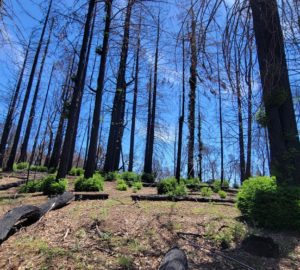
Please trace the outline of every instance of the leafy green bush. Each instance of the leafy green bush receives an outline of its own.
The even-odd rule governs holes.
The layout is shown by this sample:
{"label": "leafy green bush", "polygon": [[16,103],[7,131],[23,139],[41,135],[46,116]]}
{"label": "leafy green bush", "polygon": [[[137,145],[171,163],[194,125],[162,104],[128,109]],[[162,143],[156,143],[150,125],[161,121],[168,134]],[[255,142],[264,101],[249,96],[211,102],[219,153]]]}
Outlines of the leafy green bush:
{"label": "leafy green bush", "polygon": [[84,174],[84,170],[83,169],[78,167],[79,168],[74,167],[69,171],[69,175],[74,176],[80,176]]}
{"label": "leafy green bush", "polygon": [[201,190],[201,195],[204,197],[211,197],[213,193],[212,189],[209,187],[202,187]]}
{"label": "leafy green bush", "polygon": [[139,182],[134,182],[132,185],[133,188],[139,190],[141,190],[143,186],[142,182],[138,181]]}
{"label": "leafy green bush", "polygon": [[14,166],[14,170],[23,170],[28,169],[28,165],[30,165],[26,162],[22,162],[20,163],[16,163]]}
{"label": "leafy green bush", "polygon": [[42,172],[47,172],[48,170],[49,169],[45,166],[39,165],[32,165],[31,167],[30,165],[30,169],[31,171]]}
{"label": "leafy green bush", "polygon": [[221,199],[225,199],[227,197],[227,193],[225,191],[221,190],[219,190],[218,195],[219,195]]}
{"label": "leafy green bush", "polygon": [[158,184],[157,187],[158,194],[165,194],[173,196],[183,196],[187,194],[187,191],[185,186],[183,182],[181,180],[179,184],[177,180],[177,179],[173,177],[172,177],[161,180]]}
{"label": "leafy green bush", "polygon": [[120,177],[119,173],[117,172],[108,172],[105,176],[105,181],[114,181],[119,179]]}
{"label": "leafy green bush", "polygon": [[141,180],[146,183],[154,183],[155,179],[154,175],[152,174],[147,173],[143,173],[141,177]]}
{"label": "leafy green bush", "polygon": [[259,226],[274,229],[295,229],[300,230],[300,187],[286,186],[278,186],[275,177],[255,177],[244,181],[237,196],[237,206],[245,217],[254,222]]}
{"label": "leafy green bush", "polygon": [[56,173],[57,169],[56,171],[56,168],[52,167],[48,169],[48,173],[52,174]]}
{"label": "leafy green bush", "polygon": [[75,191],[103,191],[103,179],[101,175],[97,173],[93,175],[93,177],[86,179],[82,176],[77,179],[75,183]]}
{"label": "leafy green bush", "polygon": [[19,190],[20,193],[30,193],[41,192],[42,190],[41,185],[42,187],[42,181],[38,180],[40,181],[30,181],[26,184],[21,186]]}
{"label": "leafy green bush", "polygon": [[126,180],[120,179],[119,180],[118,178],[117,183],[116,189],[120,191],[126,191],[128,187],[128,186],[125,181]]}
{"label": "leafy green bush", "polygon": [[140,179],[139,175],[133,172],[123,172],[121,175],[121,179],[125,180],[128,186],[130,187],[132,186],[134,182],[140,181]]}
{"label": "leafy green bush", "polygon": [[188,185],[195,185],[196,186],[201,184],[201,180],[200,182],[199,178],[188,178],[190,179],[185,179],[185,184]]}
{"label": "leafy green bush", "polygon": [[[214,180],[213,183],[213,191],[217,193],[221,190],[221,184],[221,180]],[[226,180],[223,181],[223,185],[222,187],[225,188],[229,188],[229,182]]]}
{"label": "leafy green bush", "polygon": [[67,185],[68,183],[66,179],[61,179],[58,181],[56,181],[56,177],[53,175],[49,175],[48,177],[44,178],[41,187],[41,191],[42,189],[43,194],[48,195],[52,195],[61,194],[67,189]]}

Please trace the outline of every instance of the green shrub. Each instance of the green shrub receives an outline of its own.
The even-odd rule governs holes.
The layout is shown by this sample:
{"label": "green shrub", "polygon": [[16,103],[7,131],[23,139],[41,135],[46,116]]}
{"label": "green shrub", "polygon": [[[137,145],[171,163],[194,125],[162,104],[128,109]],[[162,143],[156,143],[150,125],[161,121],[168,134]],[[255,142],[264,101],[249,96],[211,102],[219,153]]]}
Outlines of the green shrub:
{"label": "green shrub", "polygon": [[41,191],[42,189],[43,194],[48,195],[52,195],[61,194],[67,189],[67,185],[68,183],[66,179],[61,179],[58,181],[56,181],[56,177],[53,175],[47,176],[49,177],[44,178],[41,187]]}
{"label": "green shrub", "polygon": [[190,179],[185,179],[185,184],[188,185],[195,185],[196,186],[201,184],[200,180],[198,179],[200,178],[188,178]]}
{"label": "green shrub", "polygon": [[121,175],[121,179],[125,180],[128,186],[130,187],[132,186],[134,182],[140,181],[140,176],[133,172],[123,172]]}
{"label": "green shrub", "polygon": [[19,192],[22,193],[30,193],[41,192],[42,190],[41,185],[42,187],[42,181],[38,180],[40,181],[30,181],[26,184],[21,186]]}
{"label": "green shrub", "polygon": [[16,163],[14,167],[14,170],[24,170],[28,169],[28,165],[30,165],[26,162],[22,162],[20,163]]}
{"label": "green shrub", "polygon": [[103,191],[103,179],[101,175],[97,173],[93,175],[93,177],[86,179],[82,176],[77,179],[75,183],[75,191]]}
{"label": "green shrub", "polygon": [[132,187],[138,190],[141,190],[143,186],[142,182],[138,181],[140,182],[134,182],[132,185]]}
{"label": "green shrub", "polygon": [[52,167],[48,169],[48,173],[52,174],[56,173],[57,169],[56,171],[56,168]]}
{"label": "green shrub", "polygon": [[165,194],[173,196],[183,196],[187,194],[187,191],[185,186],[183,182],[181,180],[179,184],[177,180],[177,179],[173,177],[172,177],[161,180],[158,184],[157,187],[158,194]]}
{"label": "green shrub", "polygon": [[237,206],[245,217],[251,221],[255,222],[259,226],[272,229],[295,229],[300,230],[300,187],[284,186],[278,186],[274,177],[255,177],[244,181],[242,186],[239,191],[237,197]]}
{"label": "green shrub", "polygon": [[[221,184],[221,180],[214,180],[213,183],[213,191],[217,193],[221,190]],[[223,181],[223,185],[222,187],[225,188],[229,188],[229,182],[226,180]]]}
{"label": "green shrub", "polygon": [[69,171],[69,175],[74,176],[80,176],[84,174],[84,170],[83,169],[78,167],[79,168],[74,167]]}
{"label": "green shrub", "polygon": [[121,269],[126,270],[132,270],[134,269],[134,265],[133,260],[131,257],[123,256],[121,256],[118,260],[119,265]]}
{"label": "green shrub", "polygon": [[143,173],[141,177],[141,180],[146,183],[154,183],[155,179],[154,175],[152,174],[147,173]]}
{"label": "green shrub", "polygon": [[45,166],[39,165],[32,165],[31,167],[30,165],[30,169],[31,171],[42,172],[47,172],[48,170],[49,169]]}
{"label": "green shrub", "polygon": [[212,189],[209,187],[202,187],[201,190],[201,195],[204,197],[211,197],[213,193]]}
{"label": "green shrub", "polygon": [[126,191],[128,187],[128,186],[125,181],[126,180],[120,179],[119,180],[118,178],[117,183],[116,189],[120,191]]}
{"label": "green shrub", "polygon": [[119,173],[117,172],[108,172],[105,176],[105,181],[114,181],[119,179],[120,177]]}
{"label": "green shrub", "polygon": [[225,199],[227,197],[227,193],[225,191],[221,190],[219,190],[218,195],[219,195],[221,199]]}

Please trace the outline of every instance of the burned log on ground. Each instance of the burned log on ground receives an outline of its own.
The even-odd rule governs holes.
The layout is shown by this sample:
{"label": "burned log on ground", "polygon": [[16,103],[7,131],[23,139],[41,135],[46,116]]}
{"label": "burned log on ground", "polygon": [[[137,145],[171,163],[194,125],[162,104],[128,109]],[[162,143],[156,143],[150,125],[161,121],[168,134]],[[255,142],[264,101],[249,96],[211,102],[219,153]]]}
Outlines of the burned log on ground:
{"label": "burned log on ground", "polygon": [[26,180],[22,180],[20,181],[14,182],[6,184],[0,185],[0,190],[5,190],[15,187],[17,187],[21,185],[26,183]]}
{"label": "burned log on ground", "polygon": [[159,268],[159,270],[187,270],[188,268],[188,263],[186,255],[184,251],[176,247],[174,247],[167,252]]}
{"label": "burned log on ground", "polygon": [[161,195],[131,195],[132,200],[137,201],[145,200],[154,201],[176,201],[174,202],[183,201],[202,202],[207,202],[226,203],[235,203],[235,200],[230,199],[210,198],[203,197],[189,196],[179,196]]}
{"label": "burned log on ground", "polygon": [[20,206],[13,209],[5,214],[0,220],[0,244],[16,231],[16,229],[25,226],[32,224],[38,220],[49,211],[61,208],[65,206],[71,202],[74,198],[74,193],[66,192],[62,194],[49,200],[45,203],[39,206],[27,205]]}
{"label": "burned log on ground", "polygon": [[96,192],[75,192],[74,195],[75,195],[75,199],[76,201],[85,200],[104,200],[108,199],[109,195],[109,194],[100,193]]}
{"label": "burned log on ground", "polygon": [[41,210],[39,207],[31,205],[25,205],[13,209],[5,214],[0,220],[0,244],[5,240],[13,233],[15,226],[21,223],[26,222],[26,224],[31,224],[38,220],[40,218]]}
{"label": "burned log on ground", "polygon": [[49,200],[45,203],[39,206],[39,207],[41,211],[41,216],[42,216],[46,213],[52,210],[55,210],[63,207],[70,203],[73,199],[74,201],[74,194],[70,192],[64,192],[63,194],[53,198]]}

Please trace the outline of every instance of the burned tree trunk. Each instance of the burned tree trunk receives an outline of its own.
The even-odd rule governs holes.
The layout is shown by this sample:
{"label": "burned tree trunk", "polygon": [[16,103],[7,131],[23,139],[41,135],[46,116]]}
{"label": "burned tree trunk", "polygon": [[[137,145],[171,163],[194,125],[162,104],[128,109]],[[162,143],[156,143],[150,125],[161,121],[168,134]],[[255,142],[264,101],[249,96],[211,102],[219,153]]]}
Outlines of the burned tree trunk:
{"label": "burned tree trunk", "polygon": [[52,31],[54,22],[54,20],[53,19],[51,25],[49,35],[42,60],[40,69],[35,90],[32,102],[28,121],[27,125],[23,142],[21,146],[21,150],[20,155],[18,162],[25,162],[27,159],[27,152],[28,144],[35,115],[36,106],[38,95],[40,89],[40,85],[45,63],[51,38]]}
{"label": "burned tree trunk", "polygon": [[179,119],[179,125],[178,142],[177,155],[176,176],[177,181],[180,181],[181,165],[182,148],[183,130],[184,119],[185,107],[185,48],[184,35],[182,38],[182,88],[181,107],[181,111]]}
{"label": "burned tree trunk", "polygon": [[104,85],[106,66],[108,51],[109,37],[111,20],[112,6],[112,0],[107,0],[105,4],[106,10],[106,15],[104,33],[102,45],[101,55],[101,59],[97,82],[97,86],[93,118],[89,149],[88,154],[85,171],[85,178],[88,178],[92,176],[95,170],[96,166],[96,159],[98,139],[99,132],[100,116],[101,108],[102,104],[102,100]]}
{"label": "burned tree trunk", "polygon": [[276,176],[279,183],[300,184],[300,146],[290,84],[287,64],[284,47],[284,42],[276,0],[266,0],[258,1],[250,0],[250,4],[252,12],[254,28],[261,79],[263,90],[263,99],[266,112],[268,132],[270,144],[271,166],[271,174]]}
{"label": "burned tree trunk", "polygon": [[82,88],[82,93],[79,100],[78,105],[79,103],[78,111],[77,109],[75,123],[74,132],[72,136],[72,140],[69,157],[69,162],[67,171],[69,171],[72,167],[74,154],[75,150],[76,142],[78,127],[82,101],[83,95],[84,86],[86,78],[87,70],[87,65],[88,67],[90,53],[93,37],[94,28],[95,24],[96,14],[96,10],[93,16],[93,19],[91,27],[87,53],[87,56],[84,71],[83,78],[83,82],[81,86]]}
{"label": "burned tree trunk", "polygon": [[57,179],[63,178],[67,175],[69,163],[73,156],[71,155],[73,140],[75,136],[77,127],[76,123],[78,123],[77,119],[79,114],[83,93],[86,71],[88,59],[88,48],[89,40],[91,29],[92,15],[95,8],[96,0],[90,0],[89,3],[88,11],[84,28],[84,32],[83,39],[78,66],[75,82],[74,90],[71,102],[67,128],[64,142],[63,149],[61,156],[61,160],[58,171],[57,175]]}
{"label": "burned tree trunk", "polygon": [[45,21],[43,27],[42,31],[38,45],[33,62],[26,91],[22,107],[20,114],[18,123],[14,139],[13,144],[9,157],[8,161],[4,169],[6,171],[11,171],[13,168],[13,164],[15,160],[18,145],[21,133],[21,131],[26,110],[30,95],[35,73],[42,44],[48,21],[51,9],[52,4],[52,0],[50,0],[50,1]]}
{"label": "burned tree trunk", "polygon": [[54,66],[53,64],[52,69],[50,75],[50,76],[46,93],[45,97],[41,114],[38,126],[37,132],[35,137],[34,142],[32,149],[31,154],[29,161],[29,166],[28,170],[30,169],[30,165],[31,165],[34,159],[35,152],[40,132],[43,119],[44,113],[46,106],[48,96],[51,84],[53,72],[54,72]]}
{"label": "burned tree trunk", "polygon": [[139,68],[140,48],[140,41],[141,21],[141,15],[140,18],[138,33],[138,39],[137,44],[136,57],[135,78],[133,98],[132,118],[131,126],[130,143],[129,160],[128,171],[132,172],[133,168],[134,158],[134,153],[135,133],[136,119],[137,99],[138,93],[139,73]]}
{"label": "burned tree trunk", "polygon": [[61,98],[62,102],[62,107],[58,125],[55,138],[54,140],[53,151],[52,151],[49,163],[47,167],[48,167],[49,170],[50,168],[55,169],[58,167],[60,154],[61,154],[61,151],[63,140],[65,121],[67,117],[68,111],[68,100],[70,95],[71,81],[71,77],[74,66],[75,60],[75,52],[71,63],[69,66],[68,71],[66,75],[65,81],[63,86]]}
{"label": "burned tree trunk", "polygon": [[1,137],[0,150],[0,167],[3,167],[3,161],[4,155],[6,148],[7,143],[13,120],[13,116],[15,111],[17,102],[19,95],[23,79],[23,77],[25,69],[27,63],[28,55],[30,48],[31,40],[31,38],[27,47],[23,63],[21,70],[16,87],[11,104],[10,104],[7,116],[5,122],[2,135]]}
{"label": "burned tree trunk", "polygon": [[155,54],[154,69],[153,88],[152,99],[151,116],[149,128],[150,128],[149,132],[149,136],[148,153],[146,153],[146,157],[147,159],[144,165],[144,172],[150,174],[152,174],[152,169],[154,146],[155,130],[156,108],[157,93],[158,71],[158,57],[159,51],[160,29],[160,17],[158,17],[157,33],[156,40],[156,47]]}
{"label": "burned tree trunk", "polygon": [[122,45],[119,68],[118,70],[116,90],[114,98],[113,105],[110,128],[105,161],[104,168],[104,172],[114,171],[118,170],[119,166],[121,151],[122,140],[124,129],[125,108],[126,102],[126,89],[127,87],[125,78],[127,62],[129,41],[130,29],[130,22],[133,4],[134,4],[135,0],[128,0],[125,19],[124,30]]}
{"label": "burned tree trunk", "polygon": [[190,38],[191,56],[190,77],[189,82],[190,86],[189,99],[189,106],[188,127],[189,131],[188,146],[188,178],[194,178],[194,148],[195,126],[195,106],[196,96],[197,74],[197,56],[196,33],[196,22],[193,7],[190,11],[191,13],[191,29]]}

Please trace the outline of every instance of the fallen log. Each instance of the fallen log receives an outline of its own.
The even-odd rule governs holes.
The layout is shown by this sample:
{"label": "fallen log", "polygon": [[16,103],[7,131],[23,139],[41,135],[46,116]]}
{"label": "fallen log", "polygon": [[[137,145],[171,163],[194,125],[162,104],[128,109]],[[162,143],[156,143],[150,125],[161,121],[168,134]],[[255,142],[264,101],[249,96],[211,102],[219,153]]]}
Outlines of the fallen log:
{"label": "fallen log", "polygon": [[21,185],[26,183],[26,180],[20,180],[22,181],[18,181],[6,184],[0,185],[0,190],[5,190],[9,189],[13,187],[17,187]]}
{"label": "fallen log", "polygon": [[231,199],[211,198],[204,197],[186,196],[179,196],[161,195],[131,195],[132,200],[135,201],[147,200],[152,201],[176,201],[174,202],[183,201],[202,202],[207,202],[226,203],[235,203],[235,200]]}
{"label": "fallen log", "polygon": [[39,207],[31,205],[25,205],[13,209],[5,214],[0,220],[0,244],[10,236],[10,235],[13,231],[14,226],[23,221],[23,222],[26,221],[26,224],[33,223],[39,219],[40,217],[41,211]]}
{"label": "fallen log", "polygon": [[187,270],[188,268],[188,263],[187,258],[185,252],[180,249],[176,247],[174,247],[167,252],[159,268],[159,270]]}
{"label": "fallen log", "polygon": [[108,199],[109,195],[109,194],[100,193],[94,192],[74,192],[75,198],[76,201],[85,200],[104,200]]}
{"label": "fallen log", "polygon": [[12,235],[17,227],[27,226],[35,222],[48,212],[52,210],[58,209],[70,203],[74,198],[74,193],[66,192],[62,194],[49,200],[45,203],[38,206],[28,205],[24,205],[13,209],[5,214],[0,220],[0,245],[4,241],[11,235]]}
{"label": "fallen log", "polygon": [[39,207],[41,211],[41,216],[42,216],[46,213],[52,210],[55,210],[63,207],[70,203],[73,199],[74,201],[74,194],[70,192],[64,192],[63,194],[48,200],[47,202],[39,206]]}

